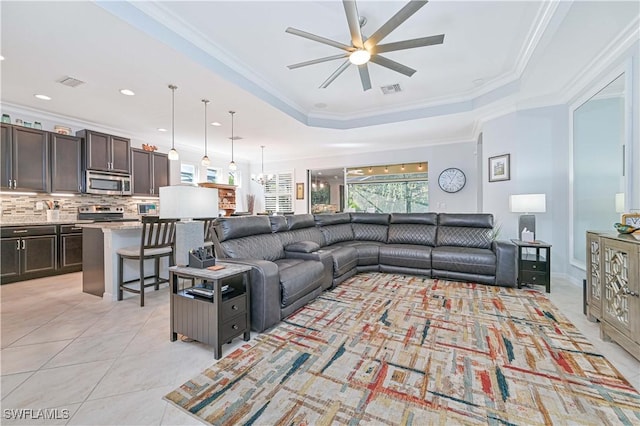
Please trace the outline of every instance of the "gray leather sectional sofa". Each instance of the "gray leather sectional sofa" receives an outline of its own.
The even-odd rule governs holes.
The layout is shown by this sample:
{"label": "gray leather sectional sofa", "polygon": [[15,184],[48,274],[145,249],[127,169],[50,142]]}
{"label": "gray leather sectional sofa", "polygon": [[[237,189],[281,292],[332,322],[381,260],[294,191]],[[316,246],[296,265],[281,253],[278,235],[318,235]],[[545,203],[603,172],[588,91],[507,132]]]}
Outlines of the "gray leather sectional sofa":
{"label": "gray leather sectional sofa", "polygon": [[375,271],[421,275],[429,277],[513,287],[517,285],[516,258],[516,246],[508,241],[499,241],[494,238],[493,218],[491,214],[412,213],[408,214],[342,213],[326,215],[255,216],[220,218],[216,226],[216,256],[227,260],[251,265],[251,321],[253,330],[260,332],[274,325],[316,297],[323,291],[340,283],[359,272]]}

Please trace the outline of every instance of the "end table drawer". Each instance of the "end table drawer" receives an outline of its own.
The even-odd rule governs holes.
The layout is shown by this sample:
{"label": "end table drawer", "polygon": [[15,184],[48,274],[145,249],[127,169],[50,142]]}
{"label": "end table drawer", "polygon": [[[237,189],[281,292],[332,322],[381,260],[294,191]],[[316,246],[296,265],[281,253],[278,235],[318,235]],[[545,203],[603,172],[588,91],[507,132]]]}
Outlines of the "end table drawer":
{"label": "end table drawer", "polygon": [[221,337],[222,344],[233,338],[245,332],[247,327],[247,320],[246,315],[235,318],[225,323],[220,327]]}
{"label": "end table drawer", "polygon": [[222,303],[222,315],[223,321],[244,313],[246,312],[246,294],[244,294],[233,298]]}
{"label": "end table drawer", "polygon": [[530,261],[523,260],[521,265],[521,269],[526,270],[524,271],[545,272],[546,270],[546,262]]}
{"label": "end table drawer", "polygon": [[528,271],[524,270],[519,272],[521,273],[520,280],[522,283],[539,284],[547,284],[547,276],[546,272],[536,272]]}

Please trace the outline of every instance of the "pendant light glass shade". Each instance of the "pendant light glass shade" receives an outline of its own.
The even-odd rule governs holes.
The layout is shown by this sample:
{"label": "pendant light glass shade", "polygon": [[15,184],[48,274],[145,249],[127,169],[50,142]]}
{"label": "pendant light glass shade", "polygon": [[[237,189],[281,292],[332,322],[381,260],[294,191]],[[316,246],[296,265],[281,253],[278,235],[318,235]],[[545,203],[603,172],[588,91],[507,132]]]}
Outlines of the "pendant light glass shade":
{"label": "pendant light glass shade", "polygon": [[204,145],[205,149],[204,152],[204,156],[202,157],[201,164],[204,166],[209,166],[210,164],[210,160],[207,154],[207,105],[210,101],[205,99],[201,99],[204,105]]}
{"label": "pendant light glass shade", "polygon": [[168,154],[168,159],[174,161],[179,159],[179,155],[175,147],[175,128],[174,130],[175,124],[175,91],[177,88],[177,86],[171,84],[167,87],[172,90],[172,147]]}
{"label": "pendant light glass shade", "polygon": [[231,161],[229,165],[229,170],[233,171],[237,170],[237,166],[235,162],[234,161],[234,117],[235,111],[228,111],[231,115]]}

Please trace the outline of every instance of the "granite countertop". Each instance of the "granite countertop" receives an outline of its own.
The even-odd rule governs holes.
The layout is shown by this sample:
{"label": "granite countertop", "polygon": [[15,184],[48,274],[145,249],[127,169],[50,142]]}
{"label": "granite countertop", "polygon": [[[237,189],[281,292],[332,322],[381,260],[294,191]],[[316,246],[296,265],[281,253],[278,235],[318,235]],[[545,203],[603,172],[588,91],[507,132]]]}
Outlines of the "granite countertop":
{"label": "granite countertop", "polygon": [[91,223],[77,224],[83,228],[102,229],[103,231],[118,230],[134,229],[138,229],[142,228],[142,223],[139,221],[132,221],[128,222],[101,222]]}
{"label": "granite countertop", "polygon": [[138,216],[131,217],[129,216],[125,216],[126,219],[135,219],[139,221],[135,222],[103,222],[97,223],[93,220],[78,220],[76,215],[68,215],[59,217],[59,220],[51,221],[47,221],[45,217],[41,216],[25,217],[24,216],[13,218],[15,217],[2,217],[0,220],[0,226],[4,227],[13,226],[25,226],[48,225],[81,225],[94,224],[99,225],[96,227],[101,227],[106,224],[121,224],[125,223],[134,224],[140,224]]}

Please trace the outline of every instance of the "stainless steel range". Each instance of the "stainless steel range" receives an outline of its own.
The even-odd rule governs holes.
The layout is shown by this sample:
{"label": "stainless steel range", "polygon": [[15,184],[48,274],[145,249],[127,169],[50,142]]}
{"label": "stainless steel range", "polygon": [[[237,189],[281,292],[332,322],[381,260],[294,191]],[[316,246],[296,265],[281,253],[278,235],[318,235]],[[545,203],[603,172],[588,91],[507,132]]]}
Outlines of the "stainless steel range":
{"label": "stainless steel range", "polygon": [[118,207],[95,205],[91,205],[89,206],[83,206],[78,208],[78,220],[92,220],[96,222],[113,222],[134,221],[138,219],[124,218],[124,207]]}

